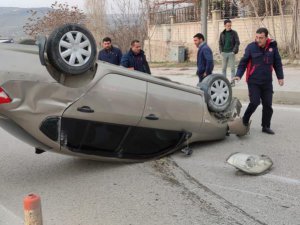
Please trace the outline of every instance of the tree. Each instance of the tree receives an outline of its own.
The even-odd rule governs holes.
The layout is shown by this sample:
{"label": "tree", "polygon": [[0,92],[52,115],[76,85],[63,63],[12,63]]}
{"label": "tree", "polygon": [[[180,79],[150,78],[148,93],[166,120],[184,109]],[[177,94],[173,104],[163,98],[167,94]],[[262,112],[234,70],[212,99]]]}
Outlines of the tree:
{"label": "tree", "polygon": [[30,10],[31,15],[28,19],[28,21],[23,28],[25,33],[30,36],[34,38],[41,34],[46,35],[50,34],[55,28],[64,24],[69,23],[85,24],[86,18],[84,12],[75,6],[69,6],[67,3],[63,4],[59,4],[56,2],[51,5],[51,8],[44,16],[40,17],[38,11]]}
{"label": "tree", "polygon": [[120,48],[124,52],[128,49],[132,40],[137,39],[143,44],[145,39],[147,38],[148,32],[148,24],[147,24],[149,9],[149,0],[142,0],[138,1],[132,0],[112,0],[113,9],[111,10],[117,14],[110,15],[111,19],[108,29],[110,35],[114,41]]}
{"label": "tree", "polygon": [[[280,20],[280,24],[281,30],[280,28],[281,47],[281,51],[283,52],[291,59],[300,58],[300,42],[299,38],[300,34],[299,35],[300,29],[299,18],[300,4],[300,0],[291,0],[287,1],[279,0],[264,0],[264,2],[257,0],[245,0],[244,2],[251,5],[252,10],[253,10],[256,17],[260,18],[260,22],[263,26],[267,26],[263,22],[264,18],[268,18],[269,16],[268,23],[268,27],[273,28],[269,30],[271,34],[276,40],[276,26],[274,16],[279,16]],[[292,24],[291,35],[289,35],[288,28],[289,24],[287,23],[285,15],[288,13],[286,12],[291,12],[292,18]],[[269,25],[271,21],[272,25]],[[263,7],[263,12],[262,9],[262,5]]]}
{"label": "tree", "polygon": [[294,58],[300,58],[300,22],[300,17],[299,13],[300,9],[300,0],[293,0],[293,4],[292,7],[293,11],[292,16],[293,17],[292,32],[290,53],[293,59]]}
{"label": "tree", "polygon": [[100,40],[101,39],[106,35],[107,35],[107,25],[106,4],[106,0],[85,0],[85,5],[87,16],[87,26],[93,34],[94,35],[96,40]]}

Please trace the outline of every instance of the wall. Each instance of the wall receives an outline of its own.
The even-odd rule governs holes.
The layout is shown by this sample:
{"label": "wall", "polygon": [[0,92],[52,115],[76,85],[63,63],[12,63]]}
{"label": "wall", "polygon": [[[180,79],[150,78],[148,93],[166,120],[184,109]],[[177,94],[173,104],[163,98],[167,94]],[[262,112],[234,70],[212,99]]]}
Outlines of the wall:
{"label": "wall", "polygon": [[[161,62],[170,61],[170,50],[172,46],[181,45],[185,46],[187,49],[190,62],[196,60],[197,49],[193,43],[193,36],[201,30],[200,22],[182,23],[173,23],[173,18],[171,18],[171,24],[165,25],[154,25],[149,27],[150,46],[148,40],[145,41],[144,49],[149,60],[153,62]],[[283,26],[281,23],[281,16],[276,16],[273,18],[275,30],[273,30],[272,19],[271,17],[265,18],[242,18],[232,19],[232,28],[238,32],[241,42],[240,51],[238,57],[241,57],[243,50],[248,43],[254,40],[256,30],[260,27],[267,27],[271,37],[277,40],[279,47],[284,48],[286,43],[282,34],[283,29],[286,29],[287,36],[289,41],[291,36],[292,22],[292,16],[284,16],[287,26]],[[224,28],[223,20],[213,19],[212,21],[208,21],[208,43],[214,53],[215,59],[219,59],[218,41],[220,33]],[[217,14],[214,18],[220,18]]]}

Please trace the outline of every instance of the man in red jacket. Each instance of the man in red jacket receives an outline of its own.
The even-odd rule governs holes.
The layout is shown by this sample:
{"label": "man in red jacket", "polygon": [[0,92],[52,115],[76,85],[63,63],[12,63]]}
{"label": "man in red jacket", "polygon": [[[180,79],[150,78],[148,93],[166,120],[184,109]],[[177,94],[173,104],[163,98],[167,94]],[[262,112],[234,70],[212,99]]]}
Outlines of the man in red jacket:
{"label": "man in red jacket", "polygon": [[251,115],[255,112],[261,101],[263,106],[262,115],[262,132],[269,134],[275,134],[275,132],[270,128],[273,111],[272,106],[273,89],[272,80],[272,72],[274,68],[280,86],[284,86],[284,77],[281,59],[277,46],[277,42],[268,38],[268,30],[265,28],[259,28],[256,32],[256,40],[248,45],[245,50],[245,53],[238,66],[238,69],[234,80],[239,81],[247,68],[246,78],[248,86],[250,102],[243,117],[243,122],[245,126],[248,126]]}

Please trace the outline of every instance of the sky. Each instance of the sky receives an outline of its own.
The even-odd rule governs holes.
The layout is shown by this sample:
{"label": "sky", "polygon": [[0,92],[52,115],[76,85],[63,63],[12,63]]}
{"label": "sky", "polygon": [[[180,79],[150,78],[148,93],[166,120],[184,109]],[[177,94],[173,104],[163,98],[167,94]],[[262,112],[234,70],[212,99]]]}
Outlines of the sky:
{"label": "sky", "polygon": [[53,3],[56,1],[59,3],[67,3],[72,6],[77,6],[81,9],[83,10],[84,8],[84,0],[0,0],[0,7],[19,7],[23,8],[40,7],[50,7],[52,3]]}

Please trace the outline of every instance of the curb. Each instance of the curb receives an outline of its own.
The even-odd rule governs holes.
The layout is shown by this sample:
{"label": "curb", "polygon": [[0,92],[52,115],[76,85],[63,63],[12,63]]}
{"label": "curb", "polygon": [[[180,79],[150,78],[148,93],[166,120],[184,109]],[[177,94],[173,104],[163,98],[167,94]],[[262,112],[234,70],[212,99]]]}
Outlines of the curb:
{"label": "curb", "polygon": [[[300,92],[286,91],[276,91],[275,89],[273,97],[273,103],[276,104],[297,105],[300,105]],[[248,90],[246,89],[237,89],[233,88],[233,96],[238,98],[239,100],[247,102],[249,101]]]}

